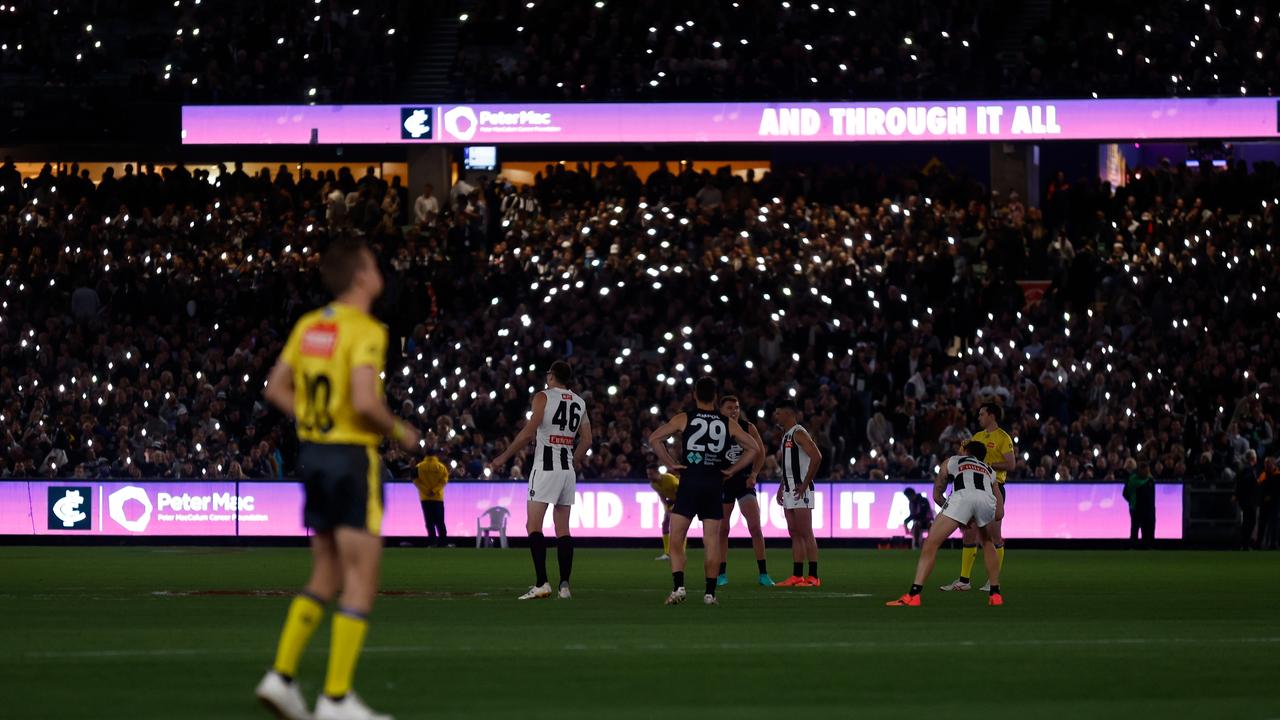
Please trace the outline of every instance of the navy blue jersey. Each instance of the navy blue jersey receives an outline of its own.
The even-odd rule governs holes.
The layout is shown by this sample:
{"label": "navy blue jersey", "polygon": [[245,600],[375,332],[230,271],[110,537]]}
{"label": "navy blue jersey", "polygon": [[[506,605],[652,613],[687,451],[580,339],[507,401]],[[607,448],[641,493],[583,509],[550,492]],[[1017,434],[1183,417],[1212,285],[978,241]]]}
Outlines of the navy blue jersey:
{"label": "navy blue jersey", "polygon": [[[730,466],[738,462],[745,453],[745,448],[740,445],[737,441],[731,437],[729,441],[729,447],[726,453],[726,464]],[[750,434],[750,425],[745,421],[739,419],[737,422],[741,430],[746,433]],[[745,479],[749,474],[751,469],[749,465],[737,474],[734,479],[740,478]]]}
{"label": "navy blue jersey", "polygon": [[687,412],[687,422],[682,437],[683,456],[679,459],[688,469],[696,472],[717,473],[733,464],[728,457],[732,441],[729,430],[730,420],[719,412],[694,409]]}

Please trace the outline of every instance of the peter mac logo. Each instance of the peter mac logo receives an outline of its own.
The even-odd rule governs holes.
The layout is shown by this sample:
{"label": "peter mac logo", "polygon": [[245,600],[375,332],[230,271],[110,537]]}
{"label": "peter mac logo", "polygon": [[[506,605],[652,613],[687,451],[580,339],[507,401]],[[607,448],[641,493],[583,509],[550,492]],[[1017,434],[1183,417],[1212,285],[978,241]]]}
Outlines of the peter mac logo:
{"label": "peter mac logo", "polygon": [[507,110],[495,109],[484,109],[477,111],[469,106],[453,106],[443,113],[442,122],[445,133],[444,138],[468,143],[478,134],[494,134],[505,135],[509,134],[546,133],[555,134],[561,132],[563,128],[554,124],[553,112],[526,107]]}
{"label": "peter mac logo", "polygon": [[479,122],[475,113],[470,107],[460,106],[449,109],[444,115],[444,126],[447,132],[457,139],[465,142],[471,140],[477,132]]}
{"label": "peter mac logo", "polygon": [[427,140],[432,138],[432,118],[433,110],[429,107],[401,107],[401,131],[402,139]]}
{"label": "peter mac logo", "polygon": [[48,530],[91,530],[92,487],[48,487]]}
{"label": "peter mac logo", "polygon": [[[150,522],[153,510],[152,502],[144,489],[136,486],[126,486],[112,493],[108,498],[108,511],[111,519],[125,529],[131,532],[142,532],[146,530]],[[136,512],[126,506],[131,500],[141,505],[142,511],[135,517],[130,519],[130,513]]]}

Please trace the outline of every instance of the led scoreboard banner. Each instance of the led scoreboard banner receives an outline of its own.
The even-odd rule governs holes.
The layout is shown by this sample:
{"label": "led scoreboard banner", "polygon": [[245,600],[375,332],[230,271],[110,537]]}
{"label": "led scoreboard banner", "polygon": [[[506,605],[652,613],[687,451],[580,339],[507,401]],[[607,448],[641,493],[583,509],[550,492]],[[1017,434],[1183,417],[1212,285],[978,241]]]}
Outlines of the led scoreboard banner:
{"label": "led scoreboard banner", "polygon": [[490,144],[605,143],[846,143],[928,141],[981,141],[1270,139],[1280,137],[1276,98],[1207,98],[984,101],[706,103],[353,105],[183,106],[181,138],[184,145]]}
{"label": "led scoreboard banner", "polygon": [[[302,522],[303,490],[300,483],[252,481],[117,481],[68,479],[64,480],[0,480],[0,535],[250,537],[306,535]],[[1005,537],[1025,539],[1123,539],[1129,536],[1130,520],[1122,483],[1011,483],[1010,491],[1017,507],[1004,520]],[[815,483],[814,529],[818,538],[880,539],[903,535],[908,506],[903,488],[931,493],[931,482],[846,483]],[[576,536],[606,538],[658,538],[664,509],[658,495],[644,482],[579,482],[569,523]],[[493,506],[509,509],[508,534],[523,537],[526,517],[527,484],[520,482],[451,482],[445,490],[447,530],[452,538],[474,537],[477,517]],[[424,523],[416,489],[408,482],[385,484],[383,535],[397,537],[425,536]],[[1181,539],[1183,531],[1183,485],[1161,483],[1156,486],[1156,538]],[[787,538],[784,511],[774,500],[775,485],[770,483],[758,491],[765,537]],[[736,509],[731,517],[733,537],[746,536],[746,527]]]}

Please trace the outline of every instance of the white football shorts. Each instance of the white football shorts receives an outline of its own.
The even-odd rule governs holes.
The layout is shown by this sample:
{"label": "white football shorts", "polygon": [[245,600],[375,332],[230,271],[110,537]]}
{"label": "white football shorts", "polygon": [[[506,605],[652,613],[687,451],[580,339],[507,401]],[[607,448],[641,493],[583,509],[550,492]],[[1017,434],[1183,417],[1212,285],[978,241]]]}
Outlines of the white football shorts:
{"label": "white football shorts", "polygon": [[995,496],[983,490],[966,488],[952,492],[942,510],[942,514],[955,520],[963,526],[974,520],[979,527],[984,527],[994,520],[997,502]]}
{"label": "white football shorts", "polygon": [[550,471],[535,469],[531,472],[528,483],[529,487],[528,500],[554,505],[570,506],[574,504],[576,485],[576,472],[571,470],[556,470]]}
{"label": "white football shorts", "polygon": [[783,491],[783,507],[787,510],[808,509],[812,510],[814,507],[814,494],[811,488],[797,499],[793,491],[785,489]]}

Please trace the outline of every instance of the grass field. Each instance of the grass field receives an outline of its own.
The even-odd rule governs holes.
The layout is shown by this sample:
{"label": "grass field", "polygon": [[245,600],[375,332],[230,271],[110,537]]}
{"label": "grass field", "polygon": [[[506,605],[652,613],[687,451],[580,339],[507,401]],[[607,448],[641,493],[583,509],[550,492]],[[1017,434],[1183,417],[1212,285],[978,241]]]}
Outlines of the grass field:
{"label": "grass field", "polygon": [[[705,607],[692,580],[690,603],[674,608],[661,605],[670,584],[668,568],[648,550],[578,550],[573,601],[516,602],[531,580],[527,551],[392,549],[385,555],[383,587],[355,683],[372,706],[403,718],[908,717],[1130,717],[1280,718],[1280,555],[1183,552],[1009,551],[1004,608],[988,608],[982,593],[943,594],[935,586],[954,577],[959,552],[945,551],[920,609],[882,607],[909,584],[915,552],[832,549],[822,555],[823,588],[786,590],[757,588],[749,549],[731,551],[730,585],[722,590],[720,607]],[[0,718],[265,718],[250,692],[272,655],[289,594],[306,578],[305,549],[5,547],[0,549]],[[311,642],[300,676],[310,698],[321,684],[328,643],[328,621]],[[789,568],[789,552],[770,551],[771,569],[779,580]]]}

